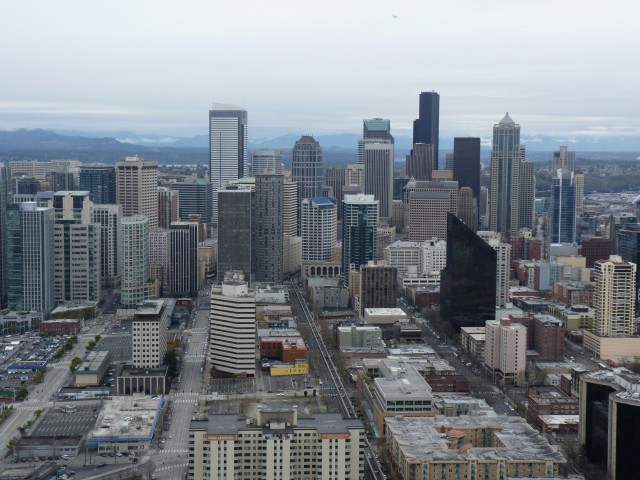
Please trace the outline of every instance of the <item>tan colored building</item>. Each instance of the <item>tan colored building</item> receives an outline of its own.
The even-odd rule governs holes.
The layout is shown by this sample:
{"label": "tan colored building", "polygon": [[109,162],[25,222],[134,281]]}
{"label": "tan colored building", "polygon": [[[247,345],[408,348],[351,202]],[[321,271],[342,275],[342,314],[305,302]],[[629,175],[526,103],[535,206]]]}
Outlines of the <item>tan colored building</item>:
{"label": "tan colored building", "polygon": [[417,418],[399,417],[386,419],[387,448],[393,467],[401,480],[444,480],[475,479],[498,480],[509,478],[526,478],[557,477],[560,473],[560,466],[566,462],[562,455],[542,438],[522,418],[513,416],[471,416],[464,415],[456,417],[437,416]]}
{"label": "tan colored building", "polygon": [[518,323],[512,323],[510,319],[504,318],[500,320],[490,320],[486,322],[485,339],[485,367],[503,381],[516,383],[524,378],[526,365],[527,331],[526,327]]}
{"label": "tan colored building", "polygon": [[325,413],[309,418],[298,418],[297,407],[292,409],[258,409],[256,418],[241,418],[236,415],[210,415],[206,421],[192,421],[189,430],[189,480],[281,479],[358,480],[364,478],[364,457],[365,439],[363,423],[358,419],[344,419],[341,414]]}
{"label": "tan colored building", "polygon": [[149,220],[149,228],[158,227],[158,165],[156,160],[146,160],[137,156],[132,156],[116,162],[116,191],[117,203],[122,206],[122,216],[130,216],[141,214],[147,216]]}
{"label": "tan colored building", "polygon": [[165,304],[165,300],[147,300],[140,306],[135,311],[132,323],[132,362],[134,367],[139,368],[154,368],[162,365],[167,348],[167,333],[170,319],[167,316],[167,309]]}

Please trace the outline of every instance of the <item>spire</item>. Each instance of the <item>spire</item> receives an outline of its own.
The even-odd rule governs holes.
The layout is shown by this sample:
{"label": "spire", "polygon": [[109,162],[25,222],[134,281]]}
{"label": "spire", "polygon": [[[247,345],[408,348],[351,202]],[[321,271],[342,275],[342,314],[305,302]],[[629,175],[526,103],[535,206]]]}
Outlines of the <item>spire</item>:
{"label": "spire", "polygon": [[515,123],[511,118],[507,112],[504,117],[500,120],[499,125],[503,126],[510,125],[515,125]]}

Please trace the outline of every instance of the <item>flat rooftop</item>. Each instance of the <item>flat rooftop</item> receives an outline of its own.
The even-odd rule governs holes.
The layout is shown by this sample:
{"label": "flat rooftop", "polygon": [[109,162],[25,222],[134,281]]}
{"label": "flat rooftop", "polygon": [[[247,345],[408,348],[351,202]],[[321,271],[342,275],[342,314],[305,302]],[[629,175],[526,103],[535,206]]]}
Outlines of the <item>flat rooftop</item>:
{"label": "flat rooftop", "polygon": [[157,300],[145,300],[143,304],[138,307],[135,311],[135,317],[142,316],[149,316],[153,315],[156,316],[160,314],[165,303],[164,299],[159,299]]}
{"label": "flat rooftop", "polygon": [[30,434],[35,437],[70,437],[87,434],[95,426],[95,417],[96,413],[100,408],[100,401],[75,401],[67,403],[61,402],[57,402],[56,407],[52,408],[45,412],[36,424],[35,428]]}
{"label": "flat rooftop", "polygon": [[164,400],[160,397],[140,396],[130,396],[122,397],[116,396],[109,400],[105,400],[103,409],[99,412],[95,427],[88,435],[87,440],[90,443],[116,441],[148,441],[152,438],[158,416]]}
{"label": "flat rooftop", "polygon": [[[551,446],[522,418],[513,416],[500,416],[492,417],[463,415],[458,417],[448,417],[440,415],[434,417],[386,417],[387,428],[392,432],[405,456],[410,462],[468,462],[472,460],[485,461],[495,461],[499,460],[527,462],[544,462],[549,461],[565,463],[563,456]],[[452,430],[469,431],[469,430],[484,429],[493,433],[495,447],[471,447],[462,452],[457,449],[449,449],[446,433]]]}
{"label": "flat rooftop", "polygon": [[388,316],[400,316],[407,317],[406,313],[400,308],[364,308],[365,315]]}
{"label": "flat rooftop", "polygon": [[426,381],[413,365],[397,362],[390,362],[383,360],[380,367],[380,371],[383,376],[379,377],[373,379],[375,388],[386,401],[392,400],[433,399],[431,388]]}
{"label": "flat rooftop", "polygon": [[97,374],[100,370],[103,365],[110,360],[110,352],[105,350],[101,350],[99,351],[92,351],[88,353],[83,361],[77,368],[74,372],[76,374]]}

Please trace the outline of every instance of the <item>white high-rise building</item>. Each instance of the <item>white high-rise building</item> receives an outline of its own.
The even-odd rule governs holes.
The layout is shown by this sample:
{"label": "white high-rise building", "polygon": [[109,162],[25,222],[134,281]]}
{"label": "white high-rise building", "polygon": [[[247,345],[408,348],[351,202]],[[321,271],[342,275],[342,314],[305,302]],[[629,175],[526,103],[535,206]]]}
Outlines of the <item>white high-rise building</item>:
{"label": "white high-rise building", "polygon": [[254,376],[256,365],[255,349],[256,345],[256,304],[254,292],[248,288],[248,284],[244,279],[244,275],[240,272],[230,272],[225,277],[221,286],[214,286],[211,293],[211,305],[209,343],[209,356],[211,364],[216,370],[229,374]]}
{"label": "white high-rise building", "polygon": [[132,307],[151,297],[152,291],[148,282],[150,277],[149,264],[149,219],[142,214],[129,217],[123,217],[122,222],[122,259],[121,292],[121,305]]}
{"label": "white high-rise building", "polygon": [[609,259],[596,261],[594,267],[595,286],[594,299],[594,334],[603,337],[629,337],[635,334],[635,304],[636,274],[637,264],[630,262],[626,262],[620,256],[612,255]]}
{"label": "white high-rise building", "polygon": [[239,107],[231,105],[214,104],[209,113],[209,172],[213,196],[212,223],[217,225],[218,215],[218,199],[216,193],[231,181],[243,177],[248,163],[247,111]]}
{"label": "white high-rise building", "polygon": [[499,320],[490,320],[486,322],[485,335],[485,364],[487,369],[505,380],[515,382],[523,379],[526,365],[527,333],[526,327],[517,323],[513,323],[508,319],[501,319]]}
{"label": "white high-rise building", "polygon": [[337,211],[335,199],[320,197],[318,198],[308,198],[303,200],[301,206],[301,234],[303,241],[303,247],[302,258],[303,262],[331,261],[333,258],[333,249],[337,241]]}
{"label": "white high-rise building", "polygon": [[446,265],[446,241],[442,240],[435,239],[423,242],[397,241],[385,248],[385,260],[392,266],[397,267],[397,274],[399,279],[408,275],[411,271],[415,269],[415,274],[420,275],[427,275],[436,272],[440,272]]}
{"label": "white high-rise building", "polygon": [[511,244],[503,243],[501,233],[490,231],[480,231],[476,234],[496,250],[496,306],[501,308],[505,307],[509,299],[510,274],[511,264]]}
{"label": "white high-rise building", "polygon": [[131,216],[141,214],[148,217],[150,228],[158,227],[158,166],[156,160],[145,160],[137,155],[120,161],[116,162],[116,193],[117,203],[122,206],[122,216]]}
{"label": "white high-rise building", "polygon": [[94,204],[91,214],[93,223],[101,225],[101,265],[102,283],[103,287],[111,287],[115,285],[120,278],[121,272],[121,229],[122,209],[120,205],[108,204]]}
{"label": "white high-rise building", "polygon": [[364,194],[373,195],[375,199],[379,201],[379,214],[381,218],[389,218],[392,212],[393,196],[393,175],[394,153],[394,145],[389,142],[384,143],[366,143],[364,146]]}
{"label": "white high-rise building", "polygon": [[167,348],[167,336],[169,321],[166,305],[164,300],[147,300],[137,308],[132,321],[132,362],[134,367],[139,368],[156,368],[162,365]]}

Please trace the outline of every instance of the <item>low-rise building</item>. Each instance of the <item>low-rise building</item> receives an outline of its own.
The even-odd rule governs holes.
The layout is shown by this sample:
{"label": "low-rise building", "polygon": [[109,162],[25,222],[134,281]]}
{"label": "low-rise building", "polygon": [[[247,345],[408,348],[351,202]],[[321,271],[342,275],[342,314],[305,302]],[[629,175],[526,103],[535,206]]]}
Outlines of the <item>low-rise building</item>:
{"label": "low-rise building", "polygon": [[40,323],[40,334],[43,336],[65,335],[72,334],[70,335],[78,334],[84,325],[84,321],[81,319],[48,319],[50,320],[45,320]]}
{"label": "low-rise building", "polygon": [[463,351],[477,362],[484,362],[484,353],[486,333],[485,335],[486,327],[460,327],[460,343]]}
{"label": "low-rise building", "polygon": [[77,387],[98,386],[106,374],[111,363],[111,353],[108,351],[90,351],[85,356],[81,364],[75,369],[75,379],[74,386]]}
{"label": "low-rise building", "polygon": [[521,417],[507,416],[488,417],[463,415],[456,417],[439,416],[428,418],[402,417],[386,418],[387,450],[394,468],[400,478],[408,480],[454,479],[458,478],[496,480],[515,477],[536,478],[544,476],[555,477],[560,474],[560,468],[566,461],[561,454],[541,437]]}
{"label": "low-rise building", "polygon": [[578,398],[574,396],[567,396],[555,387],[531,387],[529,391],[527,406],[527,418],[540,429],[544,429],[544,424],[542,417],[546,416],[561,415],[578,415],[579,409]]}
{"label": "low-rise building", "polygon": [[137,395],[132,397],[126,396],[116,396],[103,402],[103,409],[99,412],[95,427],[87,436],[87,449],[96,450],[100,453],[108,453],[116,451],[127,453],[134,451],[147,451],[155,434],[164,403],[164,397],[160,396],[153,397]]}
{"label": "low-rise building", "polygon": [[402,309],[393,307],[395,308],[364,308],[364,323],[371,325],[389,324],[393,324],[397,322],[406,321],[408,318],[406,314]]}
{"label": "low-rise building", "polygon": [[276,359],[285,363],[292,363],[298,360],[302,360],[306,359],[307,353],[307,349],[303,339],[299,336],[272,336],[260,338],[260,354],[261,358]]}

